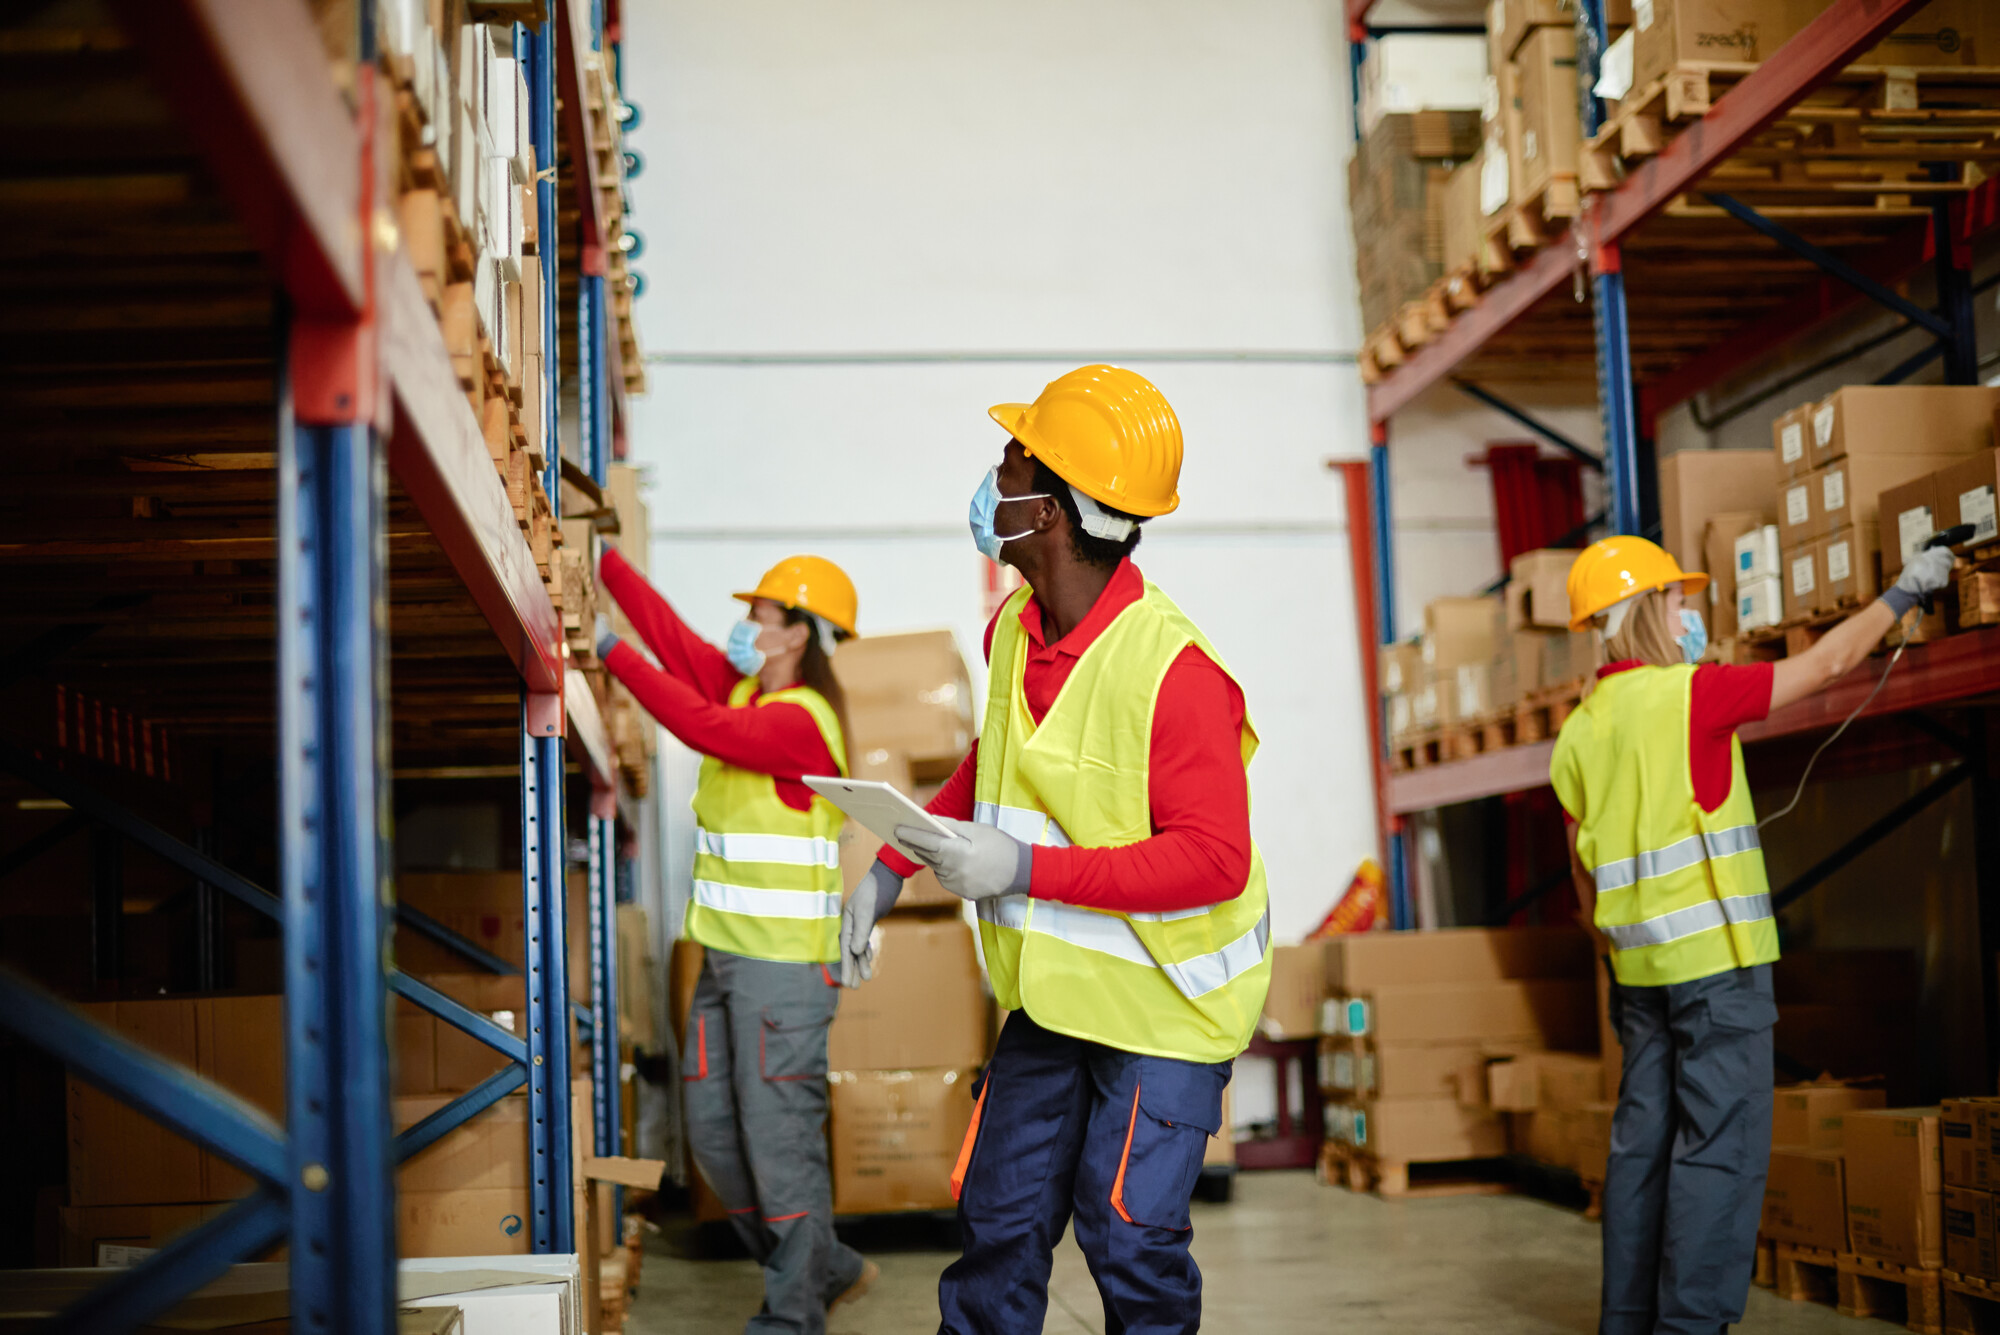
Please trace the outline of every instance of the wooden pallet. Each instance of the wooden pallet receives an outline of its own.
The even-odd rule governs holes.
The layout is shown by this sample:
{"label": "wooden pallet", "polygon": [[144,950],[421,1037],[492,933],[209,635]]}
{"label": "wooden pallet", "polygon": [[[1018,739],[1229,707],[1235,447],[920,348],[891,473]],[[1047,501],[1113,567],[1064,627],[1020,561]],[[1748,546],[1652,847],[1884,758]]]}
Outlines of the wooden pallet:
{"label": "wooden pallet", "polygon": [[1978,1278],[1946,1270],[1940,1272],[1942,1328],[1946,1335],[1993,1335],[2000,1330],[2000,1281]]}
{"label": "wooden pallet", "polygon": [[1505,1159],[1483,1159],[1417,1162],[1380,1160],[1371,1155],[1350,1151],[1329,1166],[1323,1155],[1322,1172],[1337,1171],[1340,1176],[1331,1179],[1333,1185],[1345,1185],[1351,1192],[1375,1194],[1385,1199],[1416,1199],[1449,1196],[1513,1194],[1514,1190],[1511,1168]]}
{"label": "wooden pallet", "polygon": [[1826,1306],[1837,1306],[1839,1301],[1839,1262],[1842,1254],[1827,1249],[1813,1248],[1779,1241],[1774,1248],[1774,1287],[1779,1296],[1795,1302],[1811,1302]]}
{"label": "wooden pallet", "polygon": [[1845,1315],[1862,1318],[1874,1317],[1904,1324],[1908,1330],[1925,1335],[1943,1335],[1940,1271],[1908,1267],[1871,1257],[1856,1255],[1841,1255],[1838,1261],[1838,1310]]}
{"label": "wooden pallet", "polygon": [[1562,725],[1581,702],[1584,681],[1573,682],[1524,694],[1514,709],[1515,726],[1514,730],[1515,744],[1530,744],[1551,739],[1560,731]]}
{"label": "wooden pallet", "polygon": [[1774,1240],[1760,1234],[1756,1239],[1755,1258],[1752,1279],[1754,1285],[1768,1289],[1776,1288],[1776,1244]]}
{"label": "wooden pallet", "polygon": [[1413,730],[1391,741],[1391,769],[1398,771],[1419,769],[1438,764],[1447,758],[1443,751],[1442,734],[1438,728]]}

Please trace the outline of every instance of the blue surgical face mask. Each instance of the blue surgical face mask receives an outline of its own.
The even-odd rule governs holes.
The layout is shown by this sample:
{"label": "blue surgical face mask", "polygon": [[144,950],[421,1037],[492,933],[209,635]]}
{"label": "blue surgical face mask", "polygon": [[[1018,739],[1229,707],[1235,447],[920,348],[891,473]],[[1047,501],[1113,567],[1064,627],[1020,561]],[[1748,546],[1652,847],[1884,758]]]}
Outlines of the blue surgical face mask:
{"label": "blue surgical face mask", "polygon": [[1684,661],[1690,664],[1698,662],[1708,648],[1708,637],[1703,618],[1698,611],[1683,608],[1679,614],[1685,632],[1676,639],[1683,651]]}
{"label": "blue surgical face mask", "polygon": [[745,676],[758,674],[765,662],[766,654],[755,645],[764,628],[761,623],[751,620],[743,620],[732,627],[725,646],[725,654],[730,664]]}
{"label": "blue surgical face mask", "polygon": [[1005,543],[1029,535],[1033,529],[1003,536],[996,532],[995,519],[998,504],[1004,501],[1046,499],[1047,493],[1035,493],[1016,497],[1000,495],[996,466],[987,473],[975,493],[969,509],[969,524],[977,547],[988,559],[998,563],[1001,558],[1001,550]]}

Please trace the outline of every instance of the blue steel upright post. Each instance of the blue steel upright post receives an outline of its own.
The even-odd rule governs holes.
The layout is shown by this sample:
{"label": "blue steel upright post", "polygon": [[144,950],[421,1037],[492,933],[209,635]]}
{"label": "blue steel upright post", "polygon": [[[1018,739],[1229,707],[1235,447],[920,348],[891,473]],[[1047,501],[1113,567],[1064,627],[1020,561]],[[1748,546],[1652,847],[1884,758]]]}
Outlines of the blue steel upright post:
{"label": "blue steel upright post", "polygon": [[[524,693],[521,750],[522,867],[526,932],[530,1125],[530,1250],[536,1253],[576,1252],[570,1085],[570,1013],[566,931],[566,844],[561,695],[546,698]],[[530,98],[530,128],[537,166],[537,261],[542,267],[544,300],[544,416],[542,438],[547,463],[542,477],[555,522],[559,522],[561,449],[557,429],[559,344],[556,329],[558,243],[553,168],[557,161],[555,117],[555,23],[551,20],[532,30],[516,27],[516,49],[523,61]]]}
{"label": "blue steel upright post", "polygon": [[[1384,646],[1395,643],[1397,627],[1394,573],[1394,550],[1387,422],[1379,422],[1371,426],[1370,475],[1371,533],[1373,551],[1378,638]],[[1410,891],[1406,836],[1397,818],[1388,817],[1391,831],[1385,845],[1391,926],[1400,929],[1415,927],[1414,901]],[[1385,719],[1382,734],[1386,743],[1389,733]],[[1375,708],[1384,709],[1384,701],[1375,701]]]}
{"label": "blue steel upright post", "polygon": [[[1630,351],[1629,324],[1621,251],[1617,244],[1597,245],[1593,236],[1589,258],[1592,276],[1597,369],[1605,447],[1604,472],[1609,495],[1606,508],[1611,532],[1637,535],[1642,529],[1639,489],[1639,455],[1635,388]],[[1593,90],[1597,80],[1600,54],[1607,48],[1607,33],[1602,0],[1580,0],[1578,23],[1578,96],[1585,137],[1595,134],[1602,124],[1602,107]],[[1589,237],[1596,213],[1590,212],[1578,220],[1576,235]]]}

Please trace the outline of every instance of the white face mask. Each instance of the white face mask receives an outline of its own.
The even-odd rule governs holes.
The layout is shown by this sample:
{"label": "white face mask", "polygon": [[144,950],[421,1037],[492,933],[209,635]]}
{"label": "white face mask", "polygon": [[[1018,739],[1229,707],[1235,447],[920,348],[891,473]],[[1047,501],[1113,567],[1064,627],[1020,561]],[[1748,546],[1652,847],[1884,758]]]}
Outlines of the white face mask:
{"label": "white face mask", "polygon": [[725,654],[732,667],[746,676],[755,675],[761,670],[766,659],[766,653],[756,645],[765,627],[761,623],[747,619],[734,624],[725,644]]}
{"label": "white face mask", "polygon": [[988,559],[998,563],[1003,544],[1031,535],[1033,528],[1014,534],[1004,535],[997,533],[995,525],[997,506],[1006,501],[1048,499],[1045,493],[1035,493],[1019,496],[1004,496],[1000,494],[996,466],[985,475],[969,507],[969,524],[978,548]]}

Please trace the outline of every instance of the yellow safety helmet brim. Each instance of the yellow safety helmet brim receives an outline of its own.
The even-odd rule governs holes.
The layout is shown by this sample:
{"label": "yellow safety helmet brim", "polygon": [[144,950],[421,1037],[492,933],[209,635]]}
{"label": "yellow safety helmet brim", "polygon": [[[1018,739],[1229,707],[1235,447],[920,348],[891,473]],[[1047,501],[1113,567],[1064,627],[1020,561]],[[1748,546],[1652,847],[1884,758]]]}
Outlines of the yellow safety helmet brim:
{"label": "yellow safety helmet brim", "polygon": [[1671,555],[1649,540],[1629,535],[1619,535],[1600,540],[1584,550],[1573,563],[1567,582],[1571,614],[1570,630],[1588,630],[1594,618],[1629,597],[1679,584],[1685,596],[1692,596],[1706,589],[1711,579],[1706,573],[1683,571]]}
{"label": "yellow safety helmet brim", "polygon": [[1096,363],[1052,380],[1033,404],[1007,403],[991,406],[989,415],[1059,477],[1103,506],[1143,519],[1171,513],[1180,505],[1177,487],[1183,447],[1179,421],[1159,389],[1136,371]]}
{"label": "yellow safety helmet brim", "polygon": [[824,558],[807,554],[785,558],[767,571],[753,591],[735,593],[733,597],[747,604],[761,598],[771,600],[787,608],[799,608],[821,617],[849,636],[856,636],[858,601],[853,583],[841,568]]}

